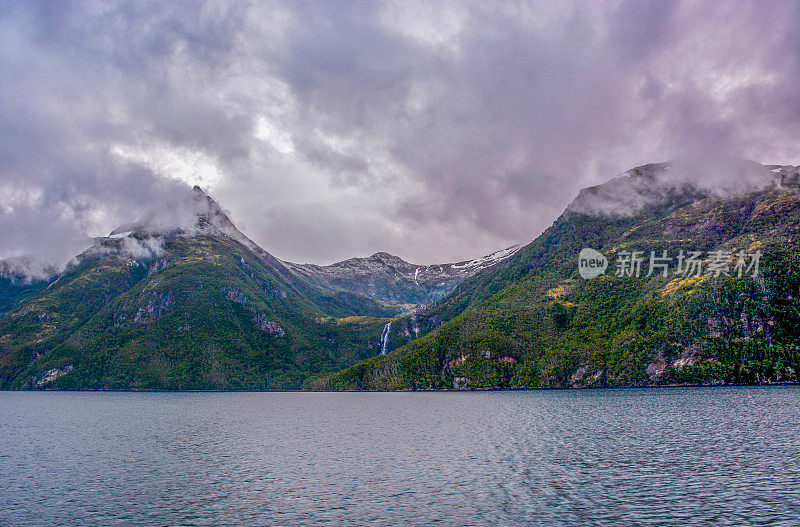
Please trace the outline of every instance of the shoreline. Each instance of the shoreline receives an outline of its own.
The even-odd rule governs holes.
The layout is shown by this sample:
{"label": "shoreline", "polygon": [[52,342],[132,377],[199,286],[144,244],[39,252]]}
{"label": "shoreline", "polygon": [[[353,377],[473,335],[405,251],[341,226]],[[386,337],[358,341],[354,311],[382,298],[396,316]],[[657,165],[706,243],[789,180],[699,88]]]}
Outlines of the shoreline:
{"label": "shoreline", "polygon": [[788,381],[784,382],[749,384],[677,384],[630,386],[583,387],[520,387],[463,389],[458,390],[448,389],[387,390],[304,390],[300,389],[274,390],[212,390],[208,389],[194,390],[148,390],[126,389],[0,389],[0,392],[13,393],[145,393],[212,393],[216,394],[225,393],[318,393],[322,394],[343,393],[464,393],[487,392],[521,392],[528,391],[532,392],[549,391],[606,391],[655,389],[706,388],[712,389],[720,388],[777,387],[787,387],[800,386],[800,382]]}

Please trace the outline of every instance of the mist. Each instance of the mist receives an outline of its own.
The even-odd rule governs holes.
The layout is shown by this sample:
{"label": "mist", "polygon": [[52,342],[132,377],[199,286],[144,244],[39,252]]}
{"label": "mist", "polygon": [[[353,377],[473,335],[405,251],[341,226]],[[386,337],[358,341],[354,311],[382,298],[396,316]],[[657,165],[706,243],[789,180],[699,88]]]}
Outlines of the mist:
{"label": "mist", "polygon": [[582,190],[566,210],[578,213],[599,216],[632,216],[647,206],[666,202],[681,194],[702,197],[730,198],[764,190],[773,187],[781,187],[787,177],[796,182],[798,178],[798,167],[790,165],[779,167],[762,165],[748,160],[720,157],[699,156],[667,162],[650,164],[632,169],[605,183]]}

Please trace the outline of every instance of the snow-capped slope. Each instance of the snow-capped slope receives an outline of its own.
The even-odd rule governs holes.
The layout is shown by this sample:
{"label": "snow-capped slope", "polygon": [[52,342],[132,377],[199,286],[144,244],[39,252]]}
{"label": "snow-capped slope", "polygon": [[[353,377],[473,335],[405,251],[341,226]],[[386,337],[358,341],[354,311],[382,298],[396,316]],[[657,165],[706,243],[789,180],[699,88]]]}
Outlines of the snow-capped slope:
{"label": "snow-capped slope", "polygon": [[449,293],[464,279],[507,259],[519,250],[520,246],[516,245],[476,259],[454,263],[427,265],[412,264],[396,256],[383,252],[376,253],[366,258],[353,258],[326,266],[283,262],[285,266],[298,276],[318,286],[335,291],[350,291],[384,301],[404,303],[421,304],[434,302]]}

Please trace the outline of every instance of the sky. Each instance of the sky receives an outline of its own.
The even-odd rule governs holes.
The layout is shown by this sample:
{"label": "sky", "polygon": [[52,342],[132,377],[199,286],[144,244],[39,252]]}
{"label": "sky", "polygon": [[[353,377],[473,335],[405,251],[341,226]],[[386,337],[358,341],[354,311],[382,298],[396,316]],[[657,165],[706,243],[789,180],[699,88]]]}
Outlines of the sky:
{"label": "sky", "polygon": [[447,2],[342,2],[326,0],[315,2],[22,2],[0,2],[0,258],[29,255],[50,263],[64,262],[86,246],[88,236],[102,236],[199,185],[217,200],[243,232],[280,259],[323,264],[385,250],[420,265],[464,260],[532,239],[547,228],[583,187],[601,183],[637,165],[702,154],[741,157],[764,163],[800,165],[800,1]]}

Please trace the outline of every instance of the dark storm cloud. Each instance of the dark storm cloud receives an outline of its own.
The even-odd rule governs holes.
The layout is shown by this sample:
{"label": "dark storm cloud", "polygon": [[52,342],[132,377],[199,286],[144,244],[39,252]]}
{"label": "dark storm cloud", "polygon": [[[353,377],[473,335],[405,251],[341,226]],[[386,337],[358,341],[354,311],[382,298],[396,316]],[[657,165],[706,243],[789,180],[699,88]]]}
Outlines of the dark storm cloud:
{"label": "dark storm cloud", "polygon": [[308,3],[82,2],[5,3],[0,11],[0,258],[31,252],[60,261],[85,244],[86,235],[104,234],[155,205],[168,203],[179,188],[198,182],[212,192],[250,236],[281,258],[321,262],[386,250],[421,263],[464,259],[532,238],[551,223],[581,187],[596,184],[636,165],[702,153],[740,156],[764,162],[800,163],[800,92],[800,8],[798,2],[618,2],[600,3],[452,2],[325,2]]}

